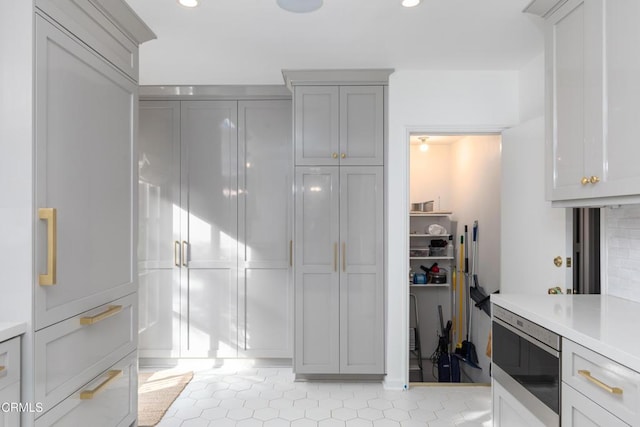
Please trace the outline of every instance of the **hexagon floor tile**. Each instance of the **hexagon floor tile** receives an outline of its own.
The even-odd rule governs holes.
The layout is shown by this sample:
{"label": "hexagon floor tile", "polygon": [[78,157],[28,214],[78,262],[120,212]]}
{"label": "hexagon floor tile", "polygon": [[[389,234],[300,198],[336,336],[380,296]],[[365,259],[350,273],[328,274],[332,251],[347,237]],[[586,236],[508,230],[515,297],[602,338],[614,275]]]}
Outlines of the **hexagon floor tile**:
{"label": "hexagon floor tile", "polygon": [[193,380],[167,411],[158,426],[163,427],[378,427],[441,427],[448,426],[487,427],[491,425],[491,388],[484,386],[473,387],[452,385],[424,386],[415,386],[404,392],[385,390],[380,383],[331,382],[321,381],[295,382],[291,368],[238,368],[223,367],[195,372]]}

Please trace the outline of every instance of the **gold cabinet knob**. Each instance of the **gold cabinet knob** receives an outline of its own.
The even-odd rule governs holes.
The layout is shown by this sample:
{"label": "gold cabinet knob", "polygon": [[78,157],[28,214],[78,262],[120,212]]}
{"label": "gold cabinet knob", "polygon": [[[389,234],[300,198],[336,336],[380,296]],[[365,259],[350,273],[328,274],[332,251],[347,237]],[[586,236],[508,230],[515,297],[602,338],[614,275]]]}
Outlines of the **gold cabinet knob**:
{"label": "gold cabinet knob", "polygon": [[334,152],[332,155],[332,158],[336,159],[338,158],[338,154]]}
{"label": "gold cabinet knob", "polygon": [[557,267],[561,267],[563,262],[563,260],[561,256],[556,256],[553,261],[555,266]]}
{"label": "gold cabinet knob", "polygon": [[581,180],[581,184],[584,185],[586,185],[590,183],[590,179],[587,177],[583,177]]}
{"label": "gold cabinet knob", "polygon": [[589,180],[589,181],[591,184],[595,184],[599,182],[600,182],[600,178],[596,176],[591,176]]}
{"label": "gold cabinet knob", "polygon": [[341,156],[342,159],[346,158],[346,154],[344,153],[342,153]]}

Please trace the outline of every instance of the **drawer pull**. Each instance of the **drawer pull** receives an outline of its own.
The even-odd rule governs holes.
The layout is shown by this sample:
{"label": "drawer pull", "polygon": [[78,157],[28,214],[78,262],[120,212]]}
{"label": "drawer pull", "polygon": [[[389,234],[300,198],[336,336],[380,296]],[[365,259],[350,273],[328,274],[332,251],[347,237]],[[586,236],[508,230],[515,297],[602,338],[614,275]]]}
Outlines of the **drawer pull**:
{"label": "drawer pull", "polygon": [[112,370],[107,373],[108,375],[107,379],[101,383],[95,388],[91,390],[85,390],[80,393],[80,399],[85,400],[93,399],[95,396],[97,394],[103,390],[112,382],[122,375],[123,371],[121,370]]}
{"label": "drawer pull", "polygon": [[39,219],[47,221],[47,254],[46,258],[47,268],[47,274],[39,274],[39,285],[45,286],[56,285],[57,246],[57,212],[55,208],[38,208]]}
{"label": "drawer pull", "polygon": [[591,375],[590,371],[586,370],[578,370],[578,374],[596,385],[601,388],[612,394],[616,394],[620,395],[623,394],[623,389],[616,387],[612,387],[595,378]]}
{"label": "drawer pull", "polygon": [[103,312],[94,316],[81,317],[80,321],[80,325],[91,325],[97,323],[122,311],[122,305],[117,305],[115,306],[109,306],[106,311]]}
{"label": "drawer pull", "polygon": [[4,366],[0,366],[0,373],[6,370],[6,367]]}

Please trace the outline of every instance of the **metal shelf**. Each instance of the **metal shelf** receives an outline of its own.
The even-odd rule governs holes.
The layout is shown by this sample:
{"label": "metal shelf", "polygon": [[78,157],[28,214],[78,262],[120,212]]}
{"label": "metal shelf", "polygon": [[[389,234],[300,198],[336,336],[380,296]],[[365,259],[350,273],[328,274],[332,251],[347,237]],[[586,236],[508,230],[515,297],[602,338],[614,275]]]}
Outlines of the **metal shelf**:
{"label": "metal shelf", "polygon": [[443,288],[450,287],[450,283],[438,284],[414,284],[411,282],[409,282],[410,286],[410,288]]}
{"label": "metal shelf", "polygon": [[452,212],[448,211],[428,212],[421,212],[411,211],[410,214],[411,217],[439,217],[448,216],[452,215]]}
{"label": "metal shelf", "polygon": [[426,234],[414,233],[410,233],[409,236],[412,237],[435,237],[433,238],[441,237],[445,237],[447,238],[452,235],[450,234]]}

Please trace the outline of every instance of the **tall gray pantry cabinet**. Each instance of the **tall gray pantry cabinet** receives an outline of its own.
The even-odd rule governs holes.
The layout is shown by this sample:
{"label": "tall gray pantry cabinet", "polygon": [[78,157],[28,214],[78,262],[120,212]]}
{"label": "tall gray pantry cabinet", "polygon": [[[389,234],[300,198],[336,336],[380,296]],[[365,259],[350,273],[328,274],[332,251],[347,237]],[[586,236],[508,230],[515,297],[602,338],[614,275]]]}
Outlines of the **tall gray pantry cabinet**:
{"label": "tall gray pantry cabinet", "polygon": [[123,1],[98,1],[38,0],[34,2],[3,2],[0,6],[0,93],[1,177],[3,185],[0,219],[4,226],[0,262],[0,320],[26,322],[27,331],[22,340],[21,402],[37,409],[21,413],[22,426],[81,425],[130,426],[137,418],[137,281],[135,248],[137,243],[136,164],[138,44],[155,37]]}
{"label": "tall gray pantry cabinet", "polygon": [[385,99],[389,70],[358,71],[284,71],[285,79],[294,92],[295,212],[295,340],[294,369],[298,377],[351,374],[378,375],[384,374],[384,207],[384,148],[386,125]]}
{"label": "tall gray pantry cabinet", "polygon": [[265,94],[249,100],[241,95],[251,88],[237,88],[237,100],[221,95],[226,89],[215,87],[199,87],[212,93],[207,100],[171,99],[157,100],[153,87],[148,87],[140,104],[140,148],[139,153],[140,233],[139,256],[140,298],[140,357],[146,359],[182,357],[229,358],[292,358],[292,340],[291,219],[292,206],[291,125],[291,99],[277,99],[281,92],[288,96],[284,87],[274,91],[275,100]]}

